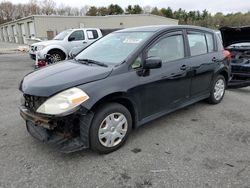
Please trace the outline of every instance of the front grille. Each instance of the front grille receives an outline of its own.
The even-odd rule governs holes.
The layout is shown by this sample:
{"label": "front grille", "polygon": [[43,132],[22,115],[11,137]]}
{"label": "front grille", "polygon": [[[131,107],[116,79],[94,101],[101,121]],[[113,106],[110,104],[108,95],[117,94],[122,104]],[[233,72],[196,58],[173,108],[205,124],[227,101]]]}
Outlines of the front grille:
{"label": "front grille", "polygon": [[23,95],[24,97],[24,105],[26,108],[32,112],[36,112],[37,109],[46,101],[47,97],[42,97],[34,96],[25,94]]}
{"label": "front grille", "polygon": [[31,46],[30,49],[31,47],[31,51],[34,51],[32,52],[37,51],[37,46]]}

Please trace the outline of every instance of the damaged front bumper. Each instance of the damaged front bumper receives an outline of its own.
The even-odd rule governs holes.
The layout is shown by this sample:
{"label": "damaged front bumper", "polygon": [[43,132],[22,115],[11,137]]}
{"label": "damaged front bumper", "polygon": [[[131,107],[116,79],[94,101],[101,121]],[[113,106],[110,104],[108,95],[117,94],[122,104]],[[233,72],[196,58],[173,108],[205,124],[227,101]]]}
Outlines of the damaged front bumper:
{"label": "damaged front bumper", "polygon": [[93,117],[93,113],[88,111],[83,112],[81,108],[75,112],[71,114],[64,116],[57,117],[55,116],[45,116],[39,115],[35,113],[30,112],[25,106],[20,106],[20,114],[26,122],[27,131],[35,138],[54,147],[60,151],[66,153],[68,153],[80,150],[89,148],[89,130],[91,122]]}

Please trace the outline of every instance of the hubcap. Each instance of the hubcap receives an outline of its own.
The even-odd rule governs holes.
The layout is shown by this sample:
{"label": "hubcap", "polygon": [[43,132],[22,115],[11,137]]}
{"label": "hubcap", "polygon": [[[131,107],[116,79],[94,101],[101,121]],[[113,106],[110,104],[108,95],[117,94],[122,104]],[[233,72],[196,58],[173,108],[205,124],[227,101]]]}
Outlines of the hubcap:
{"label": "hubcap", "polygon": [[102,121],[102,122],[99,128],[98,134],[99,140],[102,145],[106,147],[113,147],[119,144],[122,140],[126,134],[128,129],[128,123],[126,118],[123,114],[119,113],[113,113],[109,115]]}
{"label": "hubcap", "polygon": [[61,59],[60,55],[55,53],[56,54],[52,54],[51,57],[53,58],[54,62],[62,61],[61,60]]}
{"label": "hubcap", "polygon": [[225,84],[223,80],[221,79],[217,80],[217,81],[214,88],[214,96],[217,101],[221,99],[224,93],[225,88]]}

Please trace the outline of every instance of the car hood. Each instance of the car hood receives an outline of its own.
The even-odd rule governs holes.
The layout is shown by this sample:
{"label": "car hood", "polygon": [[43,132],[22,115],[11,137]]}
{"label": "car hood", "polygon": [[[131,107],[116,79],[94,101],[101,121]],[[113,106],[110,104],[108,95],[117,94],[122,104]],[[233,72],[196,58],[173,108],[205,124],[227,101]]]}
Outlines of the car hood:
{"label": "car hood", "polygon": [[38,96],[48,97],[68,88],[74,87],[80,85],[98,80],[106,78],[112,71],[112,67],[103,67],[91,64],[92,65],[87,65],[78,63],[73,60],[71,61],[67,61],[61,62],[33,72],[25,76],[21,82],[20,89],[23,93],[31,95]]}
{"label": "car hood", "polygon": [[62,42],[62,40],[50,40],[46,41],[38,42],[31,45],[33,46],[37,46],[41,45],[46,46],[53,44],[58,44]]}
{"label": "car hood", "polygon": [[228,47],[230,45],[238,43],[246,42],[250,42],[250,27],[221,27],[220,30],[224,47]]}

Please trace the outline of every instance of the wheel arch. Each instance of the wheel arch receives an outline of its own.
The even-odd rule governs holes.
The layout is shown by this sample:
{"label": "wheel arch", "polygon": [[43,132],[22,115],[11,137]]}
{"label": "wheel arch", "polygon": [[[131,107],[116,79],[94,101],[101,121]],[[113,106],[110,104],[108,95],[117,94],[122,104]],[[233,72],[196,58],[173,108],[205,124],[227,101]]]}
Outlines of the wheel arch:
{"label": "wheel arch", "polygon": [[67,55],[66,54],[62,49],[58,48],[53,48],[49,50],[48,53],[49,54],[54,51],[58,51],[62,53],[64,55],[64,59],[66,59]]}
{"label": "wheel arch", "polygon": [[217,75],[221,75],[225,78],[226,82],[226,84],[228,84],[229,78],[228,72],[226,70],[222,70],[218,72]]}
{"label": "wheel arch", "polygon": [[132,119],[132,128],[136,128],[138,123],[138,112],[135,104],[128,95],[124,92],[117,92],[105,96],[99,100],[92,106],[90,110],[94,112],[98,108],[99,108],[104,105],[108,103],[115,102],[120,104],[126,107],[129,111],[131,115]]}

